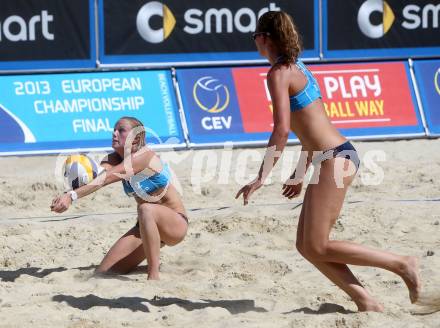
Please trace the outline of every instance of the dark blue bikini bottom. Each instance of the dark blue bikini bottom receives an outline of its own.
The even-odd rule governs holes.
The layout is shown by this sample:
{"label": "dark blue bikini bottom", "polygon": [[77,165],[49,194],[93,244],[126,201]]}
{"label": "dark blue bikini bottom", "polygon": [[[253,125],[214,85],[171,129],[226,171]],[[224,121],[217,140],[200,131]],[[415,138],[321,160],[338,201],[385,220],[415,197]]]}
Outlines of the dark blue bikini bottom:
{"label": "dark blue bikini bottom", "polygon": [[341,157],[349,160],[353,162],[356,168],[356,172],[359,168],[360,164],[360,159],[356,150],[350,141],[346,141],[346,142],[332,149],[327,150],[315,157],[312,161],[313,165],[316,165],[326,160],[333,158]]}

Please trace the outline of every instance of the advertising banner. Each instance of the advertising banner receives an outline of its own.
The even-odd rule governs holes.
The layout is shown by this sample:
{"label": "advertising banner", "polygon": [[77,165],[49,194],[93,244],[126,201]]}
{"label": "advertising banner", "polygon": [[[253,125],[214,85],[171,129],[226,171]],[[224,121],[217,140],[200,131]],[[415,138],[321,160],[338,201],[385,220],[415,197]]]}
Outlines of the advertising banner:
{"label": "advertising banner", "polygon": [[323,52],[325,58],[401,58],[423,56],[433,56],[440,53],[440,46],[438,40],[440,29],[439,21],[440,17],[440,3],[436,0],[413,0],[409,1],[395,0],[328,0],[323,2]]}
{"label": "advertising banner", "polygon": [[[225,142],[244,143],[251,142],[262,143],[267,142],[270,135],[272,120],[270,109],[270,99],[266,93],[264,84],[267,68],[213,68],[211,69],[185,69],[177,70],[177,79],[179,83],[186,120],[188,127],[190,141],[193,145],[204,144],[221,144]],[[236,73],[245,79],[238,81]]]}
{"label": "advertising banner", "polygon": [[406,62],[383,62],[381,63],[318,65],[310,67],[320,86],[326,111],[333,124],[345,135],[351,137],[381,137],[425,134],[410,79],[409,67]]}
{"label": "advertising banner", "polygon": [[151,1],[147,0],[100,0],[100,31],[101,39],[100,44],[101,64],[111,64],[138,63],[152,65],[162,65],[166,64],[181,65],[188,63],[223,63],[227,61],[236,61],[263,60],[256,50],[254,42],[251,37],[256,28],[258,17],[270,10],[284,10],[292,15],[302,36],[305,49],[303,56],[309,58],[319,58],[318,1],[282,0],[265,1],[253,0],[238,1],[232,0],[216,1],[190,0],[186,1],[176,0]]}
{"label": "advertising banner", "polygon": [[96,63],[94,8],[94,0],[78,0],[74,1],[60,0],[1,0],[0,5],[0,70],[31,70],[54,69],[85,68],[95,67]]}
{"label": "advertising banner", "polygon": [[427,127],[429,135],[440,136],[440,60],[429,60],[425,61],[414,61],[414,67],[417,83],[422,101],[424,114],[426,119]]}
{"label": "advertising banner", "polygon": [[[309,67],[315,76],[321,88],[325,110],[331,121],[345,136],[365,139],[424,134],[424,130],[410,83],[408,65],[403,62],[385,63],[314,65]],[[244,142],[267,141],[273,128],[272,105],[266,79],[268,67],[248,67],[242,68],[194,69],[176,70],[191,142],[195,143]],[[295,136],[291,134],[290,141],[295,140]]]}
{"label": "advertising banner", "polygon": [[0,97],[0,154],[23,153],[47,153],[75,149],[110,148],[114,123],[122,116],[133,116],[142,121],[146,128],[147,142],[157,146],[173,146],[183,143],[181,128],[170,71],[137,71],[135,72],[122,72],[40,75],[0,76],[0,87],[3,91]]}

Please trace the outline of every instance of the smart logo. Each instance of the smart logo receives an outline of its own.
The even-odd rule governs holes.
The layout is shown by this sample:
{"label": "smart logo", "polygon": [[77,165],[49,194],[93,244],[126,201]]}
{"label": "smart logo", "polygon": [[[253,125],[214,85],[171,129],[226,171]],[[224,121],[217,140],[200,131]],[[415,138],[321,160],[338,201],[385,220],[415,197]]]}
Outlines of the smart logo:
{"label": "smart logo", "polygon": [[[361,6],[358,13],[357,20],[361,32],[366,36],[373,39],[378,39],[383,37],[392,27],[396,20],[396,13],[400,13],[398,20],[401,21],[401,27],[406,30],[427,29],[435,29],[439,27],[440,4],[427,4],[422,7],[416,4],[408,4],[398,10],[393,11],[391,7],[386,1],[380,0],[366,0]],[[382,21],[378,24],[373,24],[371,20],[373,13],[378,13],[382,15]]]}
{"label": "smart logo", "polygon": [[[140,9],[137,15],[136,22],[137,29],[142,38],[148,42],[153,43],[160,43],[167,39],[175,27],[176,21],[174,16],[170,10],[167,6],[157,1],[153,1],[146,4]],[[153,16],[158,16],[162,18],[162,27],[158,29],[153,29],[150,24],[150,21]]]}
{"label": "smart logo", "polygon": [[[182,17],[184,22],[180,24],[184,33],[191,35],[220,33],[232,33],[235,31],[242,33],[250,33],[255,31],[258,18],[267,11],[278,11],[281,9],[275,3],[271,3],[267,6],[259,9],[241,8],[234,12],[227,8],[208,8],[204,10],[197,8],[190,8],[184,11],[182,16],[179,13],[178,17]],[[169,7],[157,1],[147,2],[139,11],[136,20],[137,29],[142,38],[148,42],[153,43],[160,43],[169,37],[176,25],[176,19]],[[158,16],[162,18],[161,28],[155,30],[151,25],[151,17]]]}
{"label": "smart logo", "polygon": [[27,21],[22,17],[17,15],[13,15],[5,18],[3,22],[0,22],[0,42],[6,39],[12,42],[29,41],[36,41],[37,37],[37,32],[41,30],[42,37],[47,40],[54,40],[55,38],[54,34],[50,32],[50,23],[54,21],[54,16],[49,14],[47,10],[43,10],[40,15],[33,16]]}
{"label": "smart logo", "polygon": [[[357,18],[359,27],[363,34],[368,37],[376,39],[384,36],[388,32],[392,25],[395,19],[395,16],[391,8],[388,3],[382,0],[368,0],[361,5]],[[371,17],[374,12],[378,12],[383,15],[383,19],[382,23],[377,25],[373,25],[371,21]]]}

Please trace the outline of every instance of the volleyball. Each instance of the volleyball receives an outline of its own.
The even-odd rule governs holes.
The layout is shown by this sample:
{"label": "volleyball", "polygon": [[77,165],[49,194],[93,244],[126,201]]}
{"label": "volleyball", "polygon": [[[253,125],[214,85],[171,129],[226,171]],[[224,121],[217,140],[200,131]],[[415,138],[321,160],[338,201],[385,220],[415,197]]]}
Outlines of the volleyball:
{"label": "volleyball", "polygon": [[96,178],[100,171],[98,165],[91,157],[84,154],[77,155],[69,155],[65,160],[63,169],[66,186],[69,190],[74,190],[80,187],[89,183]]}

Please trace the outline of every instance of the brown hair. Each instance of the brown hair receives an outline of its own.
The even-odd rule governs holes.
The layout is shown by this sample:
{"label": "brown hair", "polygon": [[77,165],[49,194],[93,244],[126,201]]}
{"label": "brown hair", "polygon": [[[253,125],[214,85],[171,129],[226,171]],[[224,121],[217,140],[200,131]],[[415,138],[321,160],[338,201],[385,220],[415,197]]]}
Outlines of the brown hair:
{"label": "brown hair", "polygon": [[294,63],[297,59],[302,49],[301,39],[293,20],[290,15],[282,11],[269,11],[261,16],[258,21],[257,30],[259,32],[266,32],[278,48],[281,56],[277,62],[286,65]]}
{"label": "brown hair", "polygon": [[137,128],[139,128],[139,133],[138,131],[135,137],[139,137],[139,143],[138,143],[136,151],[137,151],[142,148],[146,145],[146,134],[145,129],[143,123],[139,120],[137,118],[128,116],[125,116],[120,118],[117,122],[119,122],[122,120],[126,120],[130,122],[132,129]]}

